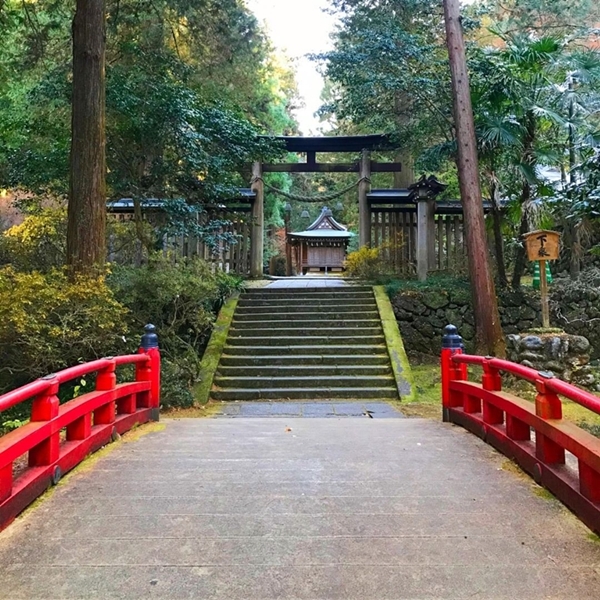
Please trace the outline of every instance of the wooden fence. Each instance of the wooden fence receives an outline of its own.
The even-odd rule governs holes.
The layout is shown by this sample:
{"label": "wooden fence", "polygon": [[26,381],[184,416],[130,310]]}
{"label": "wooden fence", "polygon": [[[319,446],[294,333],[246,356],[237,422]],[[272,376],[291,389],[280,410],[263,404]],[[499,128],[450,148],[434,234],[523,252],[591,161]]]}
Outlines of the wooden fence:
{"label": "wooden fence", "polygon": [[[384,207],[376,207],[371,210],[371,246],[380,248],[389,263],[397,273],[408,275],[416,273],[417,253],[417,210],[412,210]],[[466,268],[466,256],[462,214],[435,214],[435,251],[429,271],[446,271],[454,273],[463,272]]]}
{"label": "wooden fence", "polygon": [[[246,210],[232,212],[216,211],[208,213],[204,213],[200,216],[202,225],[211,220],[227,221],[228,224],[213,231],[214,235],[228,234],[235,242],[230,244],[222,241],[215,247],[211,247],[198,237],[186,235],[164,236],[162,244],[162,250],[165,256],[169,256],[175,261],[181,258],[199,257],[211,264],[215,270],[242,275],[249,275],[250,271],[251,231],[251,213]],[[117,240],[109,239],[108,250],[109,261],[121,264],[130,264],[141,265],[147,261],[147,254],[140,240],[133,235],[129,243],[121,243]],[[125,215],[121,214],[116,216],[118,221],[125,222],[133,220],[133,215]]]}

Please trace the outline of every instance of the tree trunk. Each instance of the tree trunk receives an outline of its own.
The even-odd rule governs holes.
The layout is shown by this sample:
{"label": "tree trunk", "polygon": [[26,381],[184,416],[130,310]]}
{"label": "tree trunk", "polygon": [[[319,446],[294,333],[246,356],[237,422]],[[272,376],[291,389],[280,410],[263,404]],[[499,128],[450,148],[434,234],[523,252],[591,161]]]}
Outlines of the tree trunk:
{"label": "tree trunk", "polygon": [[444,5],[447,39],[453,88],[455,124],[457,134],[458,156],[457,161],[466,232],[467,251],[469,267],[476,334],[475,342],[477,352],[499,356],[505,356],[506,348],[500,320],[495,288],[489,261],[484,220],[484,214],[479,176],[477,148],[463,33],[460,18],[460,0],[444,0]]}
{"label": "tree trunk", "polygon": [[67,261],[71,274],[80,273],[92,274],[100,271],[104,264],[106,253],[106,163],[105,138],[105,0],[78,0],[72,26],[73,42],[72,137],[70,163],[70,187],[68,211],[67,250]]}

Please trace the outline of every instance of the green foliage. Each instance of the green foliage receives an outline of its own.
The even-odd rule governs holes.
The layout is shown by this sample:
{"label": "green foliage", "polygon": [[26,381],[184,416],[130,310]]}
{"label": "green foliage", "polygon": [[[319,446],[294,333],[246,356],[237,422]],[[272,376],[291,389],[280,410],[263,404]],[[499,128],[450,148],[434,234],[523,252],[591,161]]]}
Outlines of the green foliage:
{"label": "green foliage", "polygon": [[[111,196],[176,198],[183,197],[194,204],[231,198],[231,189],[249,178],[244,165],[251,160],[270,157],[276,149],[257,138],[257,134],[291,132],[296,128],[289,112],[296,91],[291,68],[274,60],[266,37],[242,0],[158,1],[150,4],[145,0],[107,0],[107,152],[109,192]],[[45,0],[30,4],[8,0],[1,5],[0,31],[3,40],[0,56],[0,186],[66,193],[68,186],[68,159],[70,144],[71,32],[74,4]]]}
{"label": "green foliage", "polygon": [[395,276],[392,263],[388,260],[386,249],[382,247],[376,248],[370,248],[365,246],[354,252],[348,254],[345,265],[348,276],[379,284],[387,283]]}
{"label": "green foliage", "polygon": [[0,387],[0,392],[5,392],[49,373],[69,367],[78,363],[108,355],[122,354],[130,349],[124,337],[127,333],[127,310],[117,301],[103,278],[79,278],[71,283],[62,271],[54,270],[46,274],[19,272],[8,266],[0,269]]}
{"label": "green foliage", "polygon": [[395,279],[386,285],[386,290],[389,297],[393,299],[399,292],[413,291],[448,291],[453,290],[466,292],[470,292],[470,285],[469,280],[445,274],[436,275],[432,273],[425,282],[415,280]]}
{"label": "green foliage", "polygon": [[31,271],[36,270],[46,272],[54,268],[59,268],[65,263],[66,251],[66,208],[47,208],[26,217],[23,223],[9,228],[0,238],[0,262],[10,264],[18,271]]}
{"label": "green foliage", "polygon": [[325,74],[329,81],[328,97],[322,111],[323,116],[329,117],[344,131],[355,133],[357,128],[361,131],[381,131],[394,132],[399,143],[404,147],[410,147],[414,157],[432,140],[439,141],[440,137],[450,140],[452,135],[450,81],[443,34],[442,5],[434,0],[386,1],[377,4],[360,0],[337,0],[333,3],[341,19],[341,26],[334,36],[334,50],[317,57],[324,65]]}
{"label": "green foliage", "polygon": [[162,381],[163,389],[163,406],[189,407],[194,401],[190,389],[198,380],[201,357],[210,336],[215,318],[225,299],[241,286],[241,280],[220,272],[213,273],[208,263],[200,260],[187,260],[174,263],[164,257],[153,257],[148,265],[140,267],[116,267],[109,278],[109,283],[119,301],[129,309],[132,330],[140,331],[146,323],[153,323],[157,328],[163,361]]}
{"label": "green foliage", "polygon": [[14,419],[11,419],[0,422],[0,435],[3,435],[20,427],[26,423],[26,420]]}

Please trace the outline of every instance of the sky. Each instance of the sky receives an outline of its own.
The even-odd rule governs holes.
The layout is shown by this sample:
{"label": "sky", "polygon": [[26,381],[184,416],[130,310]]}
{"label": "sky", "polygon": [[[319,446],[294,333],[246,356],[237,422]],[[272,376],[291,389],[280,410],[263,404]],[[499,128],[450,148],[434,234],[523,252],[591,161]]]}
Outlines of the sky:
{"label": "sky", "polygon": [[[336,25],[336,18],[322,11],[331,5],[331,0],[246,0],[247,5],[266,28],[270,38],[277,49],[284,52],[288,57],[296,59],[297,81],[301,97],[304,99],[305,107],[295,112],[301,131],[304,135],[319,134],[323,126],[314,115],[321,105],[320,96],[324,83],[316,68],[315,64],[307,58],[307,54],[324,52],[332,47],[330,36]],[[462,0],[462,4],[470,4],[475,0]]]}
{"label": "sky", "polygon": [[277,49],[284,52],[289,57],[295,60],[297,72],[297,81],[301,97],[304,101],[305,107],[295,112],[303,135],[318,134],[322,125],[314,115],[321,103],[320,96],[323,86],[323,80],[317,72],[315,64],[307,58],[307,54],[324,52],[331,47],[330,34],[335,28],[335,18],[322,11],[330,5],[330,0],[246,0],[248,7],[266,27],[270,38]]}

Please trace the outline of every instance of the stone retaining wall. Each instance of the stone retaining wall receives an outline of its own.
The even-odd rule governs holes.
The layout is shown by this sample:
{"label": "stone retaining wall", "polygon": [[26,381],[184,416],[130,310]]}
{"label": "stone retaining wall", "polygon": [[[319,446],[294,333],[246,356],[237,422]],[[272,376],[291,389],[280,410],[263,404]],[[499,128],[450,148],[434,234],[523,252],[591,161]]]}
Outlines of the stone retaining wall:
{"label": "stone retaining wall", "polygon": [[[450,323],[456,326],[463,337],[468,351],[473,351],[474,324],[469,287],[465,286],[450,289],[432,288],[399,291],[393,296],[392,303],[408,354],[420,353],[438,356],[441,348],[441,337],[443,328]],[[569,334],[586,337],[591,342],[591,359],[600,359],[600,289],[580,290],[558,285],[553,286],[551,300],[552,325],[563,329]],[[499,293],[500,310],[503,328],[506,334],[521,334],[533,328],[541,328],[539,294],[531,290],[509,291]]]}

